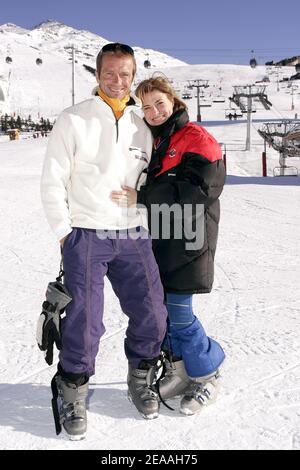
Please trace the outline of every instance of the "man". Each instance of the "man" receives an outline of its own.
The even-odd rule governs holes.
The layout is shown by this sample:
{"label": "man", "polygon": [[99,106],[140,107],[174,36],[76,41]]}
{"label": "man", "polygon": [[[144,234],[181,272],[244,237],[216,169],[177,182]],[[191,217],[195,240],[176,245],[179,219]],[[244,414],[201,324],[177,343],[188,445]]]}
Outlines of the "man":
{"label": "man", "polygon": [[139,108],[136,97],[129,95],[136,68],[133,48],[123,44],[111,43],[103,47],[97,57],[97,79],[99,87],[93,97],[61,112],[53,129],[48,145],[41,182],[42,199],[47,219],[61,244],[65,271],[65,284],[73,299],[66,310],[66,316],[61,323],[62,347],[59,357],[58,371],[55,377],[58,393],[61,398],[60,420],[71,439],[83,438],[86,431],[86,401],[89,377],[95,373],[95,360],[98,350],[100,338],[105,330],[103,323],[103,302],[104,276],[107,275],[118,298],[123,311],[129,318],[125,341],[125,353],[129,362],[128,383],[128,395],[143,417],[150,419],[158,416],[159,403],[157,395],[151,387],[151,379],[160,351],[160,346],[165,334],[167,313],[163,301],[163,292],[149,237],[145,235],[141,216],[135,207],[126,209],[113,203],[110,198],[111,189],[137,186],[142,172],[148,165],[151,156],[152,140],[150,132],[137,112]]}

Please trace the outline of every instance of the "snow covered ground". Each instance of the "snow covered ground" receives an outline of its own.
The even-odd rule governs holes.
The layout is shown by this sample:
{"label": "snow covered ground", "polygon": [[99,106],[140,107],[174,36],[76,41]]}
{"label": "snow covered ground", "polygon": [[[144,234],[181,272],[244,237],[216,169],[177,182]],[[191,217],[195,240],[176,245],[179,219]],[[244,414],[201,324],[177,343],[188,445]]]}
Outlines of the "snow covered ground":
{"label": "snow covered ground", "polygon": [[[1,406],[0,449],[168,449],[300,449],[300,349],[299,294],[300,178],[262,178],[257,176],[260,172],[260,159],[255,163],[250,154],[229,154],[229,176],[222,197],[222,212],[214,289],[211,294],[195,296],[194,306],[209,334],[222,343],[228,357],[222,370],[223,390],[217,403],[196,416],[188,417],[179,414],[177,400],[172,402],[175,408],[173,412],[162,406],[159,419],[148,422],[141,418],[126,397],[126,360],[123,349],[126,320],[108,282],[105,289],[106,299],[105,317],[106,331],[97,360],[97,373],[91,380],[88,417],[88,431],[86,440],[75,443],[55,435],[50,404],[50,381],[57,366],[48,367],[35,342],[35,329],[47,283],[57,275],[59,260],[59,248],[44,218],[39,195],[39,180],[47,138],[0,143],[0,258],[1,262],[0,289],[1,332],[0,337]],[[241,133],[236,124],[236,137]]]}

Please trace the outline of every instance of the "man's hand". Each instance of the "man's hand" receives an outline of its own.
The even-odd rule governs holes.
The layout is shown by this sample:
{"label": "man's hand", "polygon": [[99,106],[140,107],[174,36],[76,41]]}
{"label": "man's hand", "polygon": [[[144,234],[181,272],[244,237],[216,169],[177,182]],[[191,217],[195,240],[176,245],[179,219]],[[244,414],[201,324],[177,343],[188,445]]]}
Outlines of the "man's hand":
{"label": "man's hand", "polygon": [[63,248],[64,243],[66,239],[69,234],[67,235],[61,239],[59,243],[60,243],[62,249]]}
{"label": "man's hand", "polygon": [[112,191],[110,195],[110,199],[115,203],[121,207],[128,207],[128,208],[136,206],[137,200],[137,191],[134,189],[130,187],[126,186],[122,186],[122,190],[120,191]]}

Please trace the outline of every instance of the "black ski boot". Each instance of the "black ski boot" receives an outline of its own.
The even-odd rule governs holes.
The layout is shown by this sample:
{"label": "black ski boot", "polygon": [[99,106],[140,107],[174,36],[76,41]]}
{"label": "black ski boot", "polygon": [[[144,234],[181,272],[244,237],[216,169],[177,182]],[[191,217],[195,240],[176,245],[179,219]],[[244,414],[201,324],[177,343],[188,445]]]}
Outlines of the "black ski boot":
{"label": "black ski boot", "polygon": [[61,431],[61,424],[71,440],[80,440],[85,438],[87,427],[86,402],[88,391],[88,379],[81,385],[68,381],[58,373],[57,373],[52,380],[51,384],[53,395],[52,405],[56,428],[56,432],[58,435]]}

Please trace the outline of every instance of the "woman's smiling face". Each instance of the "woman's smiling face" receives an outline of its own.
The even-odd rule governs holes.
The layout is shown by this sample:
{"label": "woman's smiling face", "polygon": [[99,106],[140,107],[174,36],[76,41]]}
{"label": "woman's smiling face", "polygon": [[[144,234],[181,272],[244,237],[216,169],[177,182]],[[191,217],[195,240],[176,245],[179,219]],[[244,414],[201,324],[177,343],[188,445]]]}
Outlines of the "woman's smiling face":
{"label": "woman's smiling face", "polygon": [[148,124],[152,126],[157,126],[162,124],[172,115],[173,111],[173,107],[174,103],[168,95],[157,90],[154,90],[143,95],[142,104],[145,118]]}

